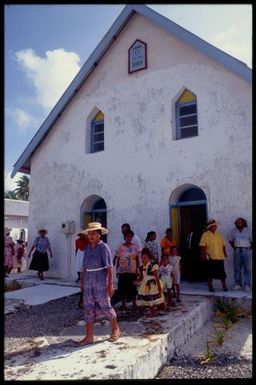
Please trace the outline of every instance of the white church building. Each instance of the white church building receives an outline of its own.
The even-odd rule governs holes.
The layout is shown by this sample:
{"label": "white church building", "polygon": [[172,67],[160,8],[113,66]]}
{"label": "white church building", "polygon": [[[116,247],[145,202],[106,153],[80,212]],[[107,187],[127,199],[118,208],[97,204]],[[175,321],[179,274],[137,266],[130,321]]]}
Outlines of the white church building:
{"label": "white church building", "polygon": [[148,231],[156,230],[158,242],[165,234],[165,229],[171,226],[177,243],[183,251],[189,222],[202,229],[207,220],[212,217],[219,223],[218,230],[225,236],[228,256],[225,262],[228,284],[233,285],[233,252],[228,242],[228,236],[236,218],[241,216],[246,219],[250,228],[252,224],[252,71],[245,64],[215,47],[144,5],[127,5],[105,35],[57,103],[14,166],[12,177],[18,172],[30,174],[30,192],[28,232],[28,248],[36,235],[38,227],[43,226],[47,228],[54,256],[51,260],[47,276],[76,279],[74,251],[76,232],[90,221],[98,220],[109,229],[107,240],[113,254],[121,239],[121,224],[127,222],[143,241]]}

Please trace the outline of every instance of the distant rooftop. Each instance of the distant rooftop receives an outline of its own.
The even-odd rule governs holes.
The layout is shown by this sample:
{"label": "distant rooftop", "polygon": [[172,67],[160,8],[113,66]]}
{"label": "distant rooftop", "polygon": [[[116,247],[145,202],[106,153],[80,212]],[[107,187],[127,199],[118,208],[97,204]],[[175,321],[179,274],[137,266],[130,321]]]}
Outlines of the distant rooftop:
{"label": "distant rooftop", "polygon": [[8,216],[26,216],[27,218],[29,211],[29,202],[27,201],[18,200],[10,199],[4,199],[4,214]]}

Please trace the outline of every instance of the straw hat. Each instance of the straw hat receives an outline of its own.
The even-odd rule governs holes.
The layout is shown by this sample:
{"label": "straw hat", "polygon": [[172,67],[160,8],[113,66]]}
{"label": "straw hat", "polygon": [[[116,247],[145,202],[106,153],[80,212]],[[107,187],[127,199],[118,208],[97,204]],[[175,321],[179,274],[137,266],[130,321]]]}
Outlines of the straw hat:
{"label": "straw hat", "polygon": [[11,232],[12,230],[12,228],[5,227],[4,232],[5,235]]}
{"label": "straw hat", "polygon": [[207,230],[208,229],[212,226],[218,225],[218,222],[214,221],[216,220],[212,218],[210,219],[209,219],[206,225]]}
{"label": "straw hat", "polygon": [[88,234],[89,231],[95,231],[100,230],[103,235],[108,233],[108,229],[105,228],[101,226],[101,223],[97,222],[93,222],[89,223],[87,228],[81,232],[84,234]]}

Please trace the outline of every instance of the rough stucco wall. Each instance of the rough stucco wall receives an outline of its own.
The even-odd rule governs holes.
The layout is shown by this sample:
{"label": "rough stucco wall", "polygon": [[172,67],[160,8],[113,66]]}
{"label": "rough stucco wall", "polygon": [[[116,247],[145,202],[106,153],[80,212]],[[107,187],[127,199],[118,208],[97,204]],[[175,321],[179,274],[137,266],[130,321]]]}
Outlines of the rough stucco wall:
{"label": "rough stucco wall", "polygon": [[[124,222],[129,222],[136,233],[143,239],[149,230],[156,230],[159,241],[169,223],[168,203],[172,192],[183,184],[192,184],[202,188],[207,197],[209,215],[220,221],[219,229],[226,237],[236,216],[244,216],[251,226],[251,89],[249,84],[208,59],[156,27],[149,27],[149,23],[141,17],[135,17],[109,51],[87,82],[68,106],[33,157],[31,175],[30,212],[29,225],[31,237],[38,222],[47,227],[56,258],[50,261],[52,274],[66,275],[70,265],[75,266],[73,254],[75,237],[67,238],[60,230],[62,221],[74,220],[78,230],[81,206],[85,198],[92,194],[97,194],[105,200],[108,210],[109,244],[113,253],[120,239],[120,225]],[[186,87],[197,95],[199,126],[199,136],[181,140],[172,139],[175,130],[174,107],[176,97]],[[86,131],[88,127],[87,118],[96,107],[105,113],[105,151],[86,155]],[[131,75],[127,72],[127,50],[137,37],[148,44],[148,69]],[[232,271],[232,256],[226,266]],[[72,260],[68,262],[70,253]]]}

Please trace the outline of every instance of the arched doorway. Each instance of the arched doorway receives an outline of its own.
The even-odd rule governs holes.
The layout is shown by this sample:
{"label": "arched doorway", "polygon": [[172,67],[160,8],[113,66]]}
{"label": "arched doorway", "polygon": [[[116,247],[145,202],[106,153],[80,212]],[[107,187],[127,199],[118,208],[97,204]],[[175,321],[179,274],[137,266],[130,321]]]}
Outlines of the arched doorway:
{"label": "arched doorway", "polygon": [[179,248],[182,259],[182,266],[181,277],[190,281],[199,280],[206,280],[206,267],[200,257],[199,244],[200,238],[203,232],[205,224],[207,220],[207,199],[203,190],[195,185],[186,184],[176,189],[171,195],[170,200],[170,223],[173,230],[174,239]]}
{"label": "arched doorway", "polygon": [[[85,199],[81,207],[80,214],[80,224],[81,228],[85,229],[88,225],[88,223],[93,222],[99,222],[101,223],[103,227],[107,227],[107,207],[105,201],[102,197],[93,194]],[[107,235],[103,235],[102,237],[102,241],[107,242]]]}

